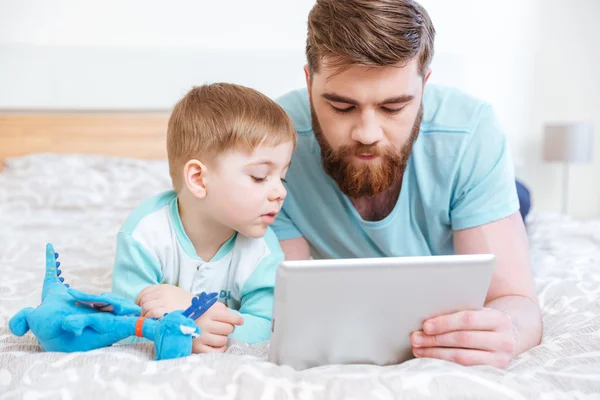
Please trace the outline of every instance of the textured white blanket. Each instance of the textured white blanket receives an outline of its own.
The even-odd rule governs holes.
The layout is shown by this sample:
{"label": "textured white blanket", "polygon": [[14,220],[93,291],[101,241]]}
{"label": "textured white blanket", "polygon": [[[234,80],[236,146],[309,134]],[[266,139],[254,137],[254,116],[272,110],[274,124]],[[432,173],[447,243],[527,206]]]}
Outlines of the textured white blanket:
{"label": "textured white blanket", "polygon": [[8,319],[21,307],[39,305],[44,263],[44,245],[51,241],[60,253],[65,278],[73,287],[92,292],[109,291],[116,232],[131,209],[148,196],[170,187],[166,163],[91,156],[63,156],[48,154],[11,159],[0,177],[0,399],[18,398],[111,399],[183,399],[187,398],[228,399],[290,398],[307,399],[479,398],[484,399],[600,399],[600,221],[579,222],[555,215],[534,215],[529,226],[534,272],[543,313],[544,329],[543,343],[515,360],[506,371],[485,367],[465,367],[436,360],[418,359],[393,367],[359,366],[329,366],[300,372],[265,362],[267,344],[250,347],[234,342],[226,355],[197,355],[177,360],[154,362],[151,344],[118,346],[86,353],[63,354],[42,352],[31,333],[21,338],[10,335],[7,326]]}

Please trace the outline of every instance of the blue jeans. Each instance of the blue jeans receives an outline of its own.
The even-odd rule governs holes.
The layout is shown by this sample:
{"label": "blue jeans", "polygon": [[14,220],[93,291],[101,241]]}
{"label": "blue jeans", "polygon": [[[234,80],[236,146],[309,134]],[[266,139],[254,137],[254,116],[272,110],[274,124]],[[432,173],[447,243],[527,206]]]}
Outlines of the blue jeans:
{"label": "blue jeans", "polygon": [[520,205],[520,213],[524,221],[531,208],[531,197],[529,189],[527,187],[517,180],[516,183],[517,192]]}

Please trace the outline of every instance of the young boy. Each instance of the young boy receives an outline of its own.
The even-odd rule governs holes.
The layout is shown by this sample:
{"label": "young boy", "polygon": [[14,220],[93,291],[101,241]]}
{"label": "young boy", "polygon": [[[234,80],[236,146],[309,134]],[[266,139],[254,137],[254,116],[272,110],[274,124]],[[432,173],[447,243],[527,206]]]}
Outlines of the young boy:
{"label": "young boy", "polygon": [[174,189],[146,200],[126,220],[117,236],[117,251],[113,274],[113,293],[135,300],[142,308],[142,316],[160,318],[167,312],[188,307],[193,296],[203,292],[219,292],[219,301],[197,320],[201,333],[192,345],[194,353],[225,351],[228,335],[251,344],[266,340],[270,337],[275,270],[284,257],[276,237],[269,227],[279,212],[286,194],[283,183],[296,142],[294,125],[280,106],[255,90],[237,85],[220,83],[193,88],[176,104],[168,122],[167,147],[170,172]]}

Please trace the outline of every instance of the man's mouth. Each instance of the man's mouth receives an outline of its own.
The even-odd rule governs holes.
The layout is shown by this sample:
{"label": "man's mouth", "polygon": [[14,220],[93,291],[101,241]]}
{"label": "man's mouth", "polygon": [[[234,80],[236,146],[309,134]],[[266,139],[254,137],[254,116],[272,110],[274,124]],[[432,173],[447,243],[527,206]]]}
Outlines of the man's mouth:
{"label": "man's mouth", "polygon": [[361,154],[357,157],[361,160],[366,160],[364,161],[372,160],[378,157],[374,154]]}

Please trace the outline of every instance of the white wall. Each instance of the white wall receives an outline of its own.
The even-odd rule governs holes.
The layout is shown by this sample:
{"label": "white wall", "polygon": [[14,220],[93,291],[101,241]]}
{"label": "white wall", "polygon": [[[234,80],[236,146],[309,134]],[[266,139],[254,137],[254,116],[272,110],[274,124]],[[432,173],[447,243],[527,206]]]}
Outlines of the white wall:
{"label": "white wall", "polygon": [[[304,84],[303,72],[306,17],[315,0],[276,0],[211,2],[191,0],[163,1],[110,0],[101,2],[84,2],[76,0],[0,0],[0,108],[31,108],[168,109],[191,85],[219,80],[232,81],[254,87],[273,97]],[[540,162],[542,122],[551,119],[585,119],[597,115],[599,79],[593,72],[600,69],[599,44],[600,28],[592,25],[600,14],[600,0],[452,0],[420,0],[430,13],[438,32],[432,82],[454,85],[492,103],[507,130],[519,175],[532,187],[537,210],[559,210],[559,170]],[[573,168],[572,213],[584,217],[600,215],[600,181],[597,166]]]}
{"label": "white wall", "polygon": [[532,112],[529,122],[529,129],[523,149],[531,157],[521,169],[521,175],[532,187],[536,209],[547,211],[559,211],[562,192],[562,166],[543,163],[542,156],[543,123],[548,122],[591,121],[595,127],[594,163],[586,165],[574,165],[570,167],[569,214],[579,218],[600,217],[600,26],[598,22],[600,15],[600,0],[544,0],[541,10],[541,33],[543,39],[536,55],[534,79],[532,83],[534,95]]}
{"label": "white wall", "polygon": [[[3,61],[0,67],[0,108],[122,108],[167,109],[194,84],[222,80],[236,82],[257,88],[273,98],[304,84],[303,72],[306,17],[315,0],[279,0],[212,2],[190,1],[125,1],[83,2],[75,0],[36,0],[0,1],[0,47]],[[522,165],[522,145],[530,101],[526,83],[532,71],[531,34],[537,32],[537,9],[540,0],[511,0],[503,2],[468,0],[426,0],[422,3],[429,11],[437,27],[438,36],[432,81],[460,87],[494,104],[510,135],[516,161]],[[505,29],[507,19],[514,25],[512,29]]]}
{"label": "white wall", "polygon": [[54,108],[169,109],[192,85],[220,80],[236,82],[256,88],[274,97],[303,84],[303,47],[306,25],[306,16],[313,2],[305,0],[281,1],[276,0],[212,2],[191,0],[166,2],[153,0],[149,1],[115,0],[96,2],[73,0],[0,0],[0,108]]}
{"label": "white wall", "polygon": [[247,1],[239,0],[221,1],[178,0],[166,2],[162,0],[114,0],[92,1],[66,0],[0,0],[0,43],[22,43],[50,45],[116,46],[120,47],[137,46],[199,46],[203,48],[302,48],[305,35],[306,17],[315,0],[269,0]]}

